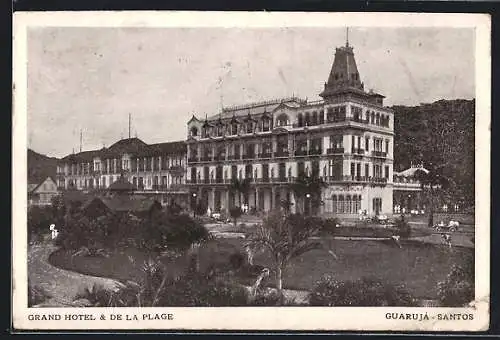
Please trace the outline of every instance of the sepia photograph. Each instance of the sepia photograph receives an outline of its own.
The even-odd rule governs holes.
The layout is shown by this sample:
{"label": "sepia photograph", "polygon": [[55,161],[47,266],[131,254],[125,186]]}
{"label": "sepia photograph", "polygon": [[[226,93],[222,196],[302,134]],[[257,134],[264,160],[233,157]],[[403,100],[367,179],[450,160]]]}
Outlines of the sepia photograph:
{"label": "sepia photograph", "polygon": [[94,328],[377,330],[484,330],[488,328],[489,280],[489,76],[489,16],[479,15],[415,15],[392,13],[260,13],[162,13],[149,14],[86,13],[18,14],[14,29],[14,86],[13,215],[14,272],[15,324],[29,329]]}

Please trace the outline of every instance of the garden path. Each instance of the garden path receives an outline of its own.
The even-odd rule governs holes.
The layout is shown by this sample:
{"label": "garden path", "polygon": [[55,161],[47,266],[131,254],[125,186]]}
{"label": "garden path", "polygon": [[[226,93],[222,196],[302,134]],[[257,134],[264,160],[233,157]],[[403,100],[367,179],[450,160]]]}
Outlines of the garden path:
{"label": "garden path", "polygon": [[95,284],[103,286],[102,287],[115,290],[120,284],[116,281],[110,279],[85,275],[65,270],[52,266],[48,260],[51,253],[55,251],[57,247],[49,242],[38,244],[30,245],[28,249],[28,274],[30,283],[43,289],[52,297],[40,306],[47,307],[54,307],[75,306],[73,300],[78,293],[82,292],[84,288],[90,288]]}

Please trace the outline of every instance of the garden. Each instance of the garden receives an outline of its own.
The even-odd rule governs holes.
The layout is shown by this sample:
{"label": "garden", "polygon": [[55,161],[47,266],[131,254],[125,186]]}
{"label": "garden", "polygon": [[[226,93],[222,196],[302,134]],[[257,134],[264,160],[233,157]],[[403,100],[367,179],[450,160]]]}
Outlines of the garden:
{"label": "garden", "polygon": [[[120,292],[107,292],[98,287],[86,290],[74,298],[85,299],[90,305],[145,306],[208,306],[306,304],[310,305],[353,306],[389,305],[402,306],[414,305],[423,300],[438,300],[445,306],[463,305],[473,300],[473,250],[459,247],[450,248],[414,241],[409,236],[409,225],[400,220],[393,228],[367,228],[375,236],[382,240],[350,239],[342,238],[363,236],[357,228],[339,228],[337,221],[275,212],[260,224],[250,227],[235,223],[232,227],[244,234],[246,238],[215,238],[198,220],[186,215],[163,212],[147,218],[139,218],[129,215],[108,215],[93,219],[83,215],[77,210],[58,207],[43,214],[36,212],[30,216],[30,235],[36,235],[52,214],[64,225],[56,241],[58,248],[49,258],[49,262],[56,267],[88,275],[110,278],[123,283]],[[309,299],[299,302],[285,297],[284,291],[305,293]]]}

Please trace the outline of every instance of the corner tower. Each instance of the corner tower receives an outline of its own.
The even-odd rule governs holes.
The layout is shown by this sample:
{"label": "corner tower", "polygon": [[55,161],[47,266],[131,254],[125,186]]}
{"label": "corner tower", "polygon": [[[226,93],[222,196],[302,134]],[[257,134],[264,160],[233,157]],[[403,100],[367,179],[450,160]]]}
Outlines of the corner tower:
{"label": "corner tower", "polygon": [[325,99],[331,96],[350,89],[356,91],[356,90],[364,92],[364,85],[361,81],[354,55],[353,48],[349,44],[348,40],[346,40],[346,45],[338,48],[336,48],[334,60],[331,69],[328,79],[324,86],[324,90],[319,95]]}

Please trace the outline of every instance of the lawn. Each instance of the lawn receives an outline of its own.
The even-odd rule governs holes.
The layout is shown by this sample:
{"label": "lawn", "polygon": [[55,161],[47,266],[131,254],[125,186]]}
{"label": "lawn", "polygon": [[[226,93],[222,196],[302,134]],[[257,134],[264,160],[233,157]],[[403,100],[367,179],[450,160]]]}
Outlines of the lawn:
{"label": "lawn", "polygon": [[[391,283],[405,283],[414,296],[419,298],[436,299],[436,283],[444,279],[453,264],[460,264],[473,255],[473,250],[460,247],[447,248],[442,246],[408,241],[400,248],[390,242],[372,241],[324,240],[325,246],[329,244],[337,256],[337,260],[325,251],[317,250],[307,253],[293,262],[284,272],[284,288],[310,290],[316,281],[326,274],[331,274],[342,280],[351,280],[366,276],[377,277]],[[140,266],[148,255],[131,247],[120,251],[113,252],[109,258],[99,257],[71,257],[68,251],[59,250],[52,254],[50,262],[59,267],[87,274],[123,280],[140,280],[141,276]],[[227,265],[230,255],[242,249],[242,239],[217,239],[209,242],[200,248],[200,267],[203,272],[213,265]],[[164,260],[170,273],[174,275],[181,275],[187,267],[187,259],[183,257],[176,260]],[[265,253],[256,256],[254,262],[268,267],[271,263],[271,256]],[[253,279],[242,279],[242,283],[253,284]],[[137,265],[131,263],[130,258],[134,258]]]}

